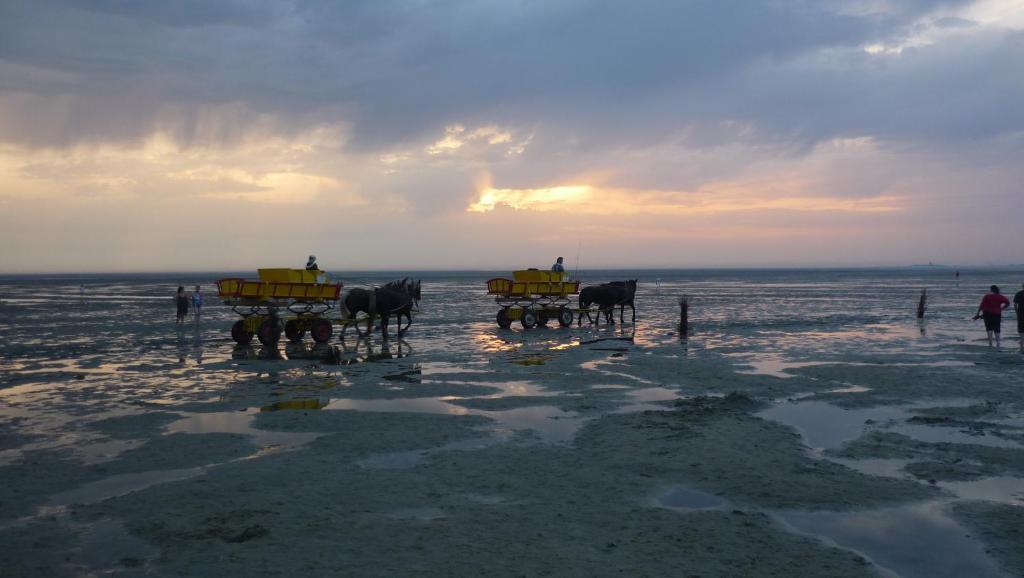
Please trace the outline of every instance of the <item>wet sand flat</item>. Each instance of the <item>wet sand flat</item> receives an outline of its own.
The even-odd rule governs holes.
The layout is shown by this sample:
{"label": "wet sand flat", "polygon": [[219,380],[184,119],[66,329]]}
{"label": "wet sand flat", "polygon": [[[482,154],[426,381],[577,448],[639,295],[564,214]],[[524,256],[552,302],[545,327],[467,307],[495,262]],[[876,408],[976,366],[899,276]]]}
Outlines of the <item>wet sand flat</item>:
{"label": "wet sand flat", "polygon": [[[12,576],[150,575],[792,576],[1022,576],[1024,474],[1024,355],[986,348],[968,317],[975,297],[971,282],[893,273],[661,273],[660,288],[641,279],[637,322],[612,326],[500,330],[493,322],[495,305],[482,294],[486,273],[424,276],[424,299],[410,334],[398,339],[335,337],[328,348],[282,342],[278,347],[236,346],[229,338],[230,309],[209,304],[201,321],[175,326],[166,288],[210,279],[89,278],[82,300],[77,279],[2,280],[3,361],[0,367],[0,567]],[[675,329],[677,294],[691,295],[693,331],[682,340]],[[926,285],[934,308],[923,324],[913,318],[914,296]]]}

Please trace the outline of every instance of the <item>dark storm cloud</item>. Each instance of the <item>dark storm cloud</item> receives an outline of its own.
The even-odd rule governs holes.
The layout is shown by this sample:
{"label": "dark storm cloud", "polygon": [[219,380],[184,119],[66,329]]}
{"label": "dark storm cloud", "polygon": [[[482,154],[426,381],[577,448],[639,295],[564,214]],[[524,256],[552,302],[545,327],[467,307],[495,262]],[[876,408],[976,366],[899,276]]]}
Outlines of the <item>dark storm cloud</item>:
{"label": "dark storm cloud", "polygon": [[[1018,70],[1023,53],[1019,36],[1010,33],[949,48],[931,47],[896,57],[866,55],[859,47],[869,43],[897,41],[915,33],[928,14],[968,2],[897,1],[880,10],[877,2],[695,0],[687,2],[507,1],[450,0],[422,1],[171,2],[10,0],[0,5],[0,139],[36,146],[57,146],[86,141],[127,141],[162,128],[186,144],[205,138],[229,142],[247,133],[252,115],[268,114],[280,134],[296,133],[322,123],[344,123],[355,131],[350,147],[372,151],[431,136],[452,122],[532,127],[575,137],[576,147],[599,150],[668,138],[682,130],[714,132],[722,121],[740,121],[758,128],[758,138],[805,144],[837,136],[877,135],[907,140],[990,136],[1023,128],[1015,103],[1024,95]],[[969,27],[969,23],[945,18],[936,27]]]}

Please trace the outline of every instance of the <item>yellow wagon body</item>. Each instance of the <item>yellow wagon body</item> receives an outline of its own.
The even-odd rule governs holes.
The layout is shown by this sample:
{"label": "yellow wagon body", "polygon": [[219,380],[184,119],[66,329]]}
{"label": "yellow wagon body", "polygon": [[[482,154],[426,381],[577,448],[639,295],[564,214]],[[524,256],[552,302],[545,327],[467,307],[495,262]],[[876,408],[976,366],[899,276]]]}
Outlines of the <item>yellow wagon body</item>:
{"label": "yellow wagon body", "polygon": [[339,300],[341,291],[342,283],[324,283],[325,277],[321,272],[289,269],[259,269],[260,280],[248,280],[240,278],[226,278],[217,281],[218,296],[226,301],[251,302],[292,301],[301,302],[318,302]]}
{"label": "yellow wagon body", "polygon": [[568,273],[530,269],[526,270],[513,271],[513,279],[501,278],[494,278],[487,282],[488,294],[510,298],[530,298],[531,296],[557,298],[566,298],[570,295],[579,294],[580,281],[568,281]]}

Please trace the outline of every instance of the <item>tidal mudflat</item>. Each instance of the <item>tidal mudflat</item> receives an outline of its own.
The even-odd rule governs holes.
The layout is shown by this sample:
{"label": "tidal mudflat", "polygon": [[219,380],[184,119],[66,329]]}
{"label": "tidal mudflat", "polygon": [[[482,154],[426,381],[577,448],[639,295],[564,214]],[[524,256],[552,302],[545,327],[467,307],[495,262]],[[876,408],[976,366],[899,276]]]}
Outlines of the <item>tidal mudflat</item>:
{"label": "tidal mudflat", "polygon": [[[278,348],[237,347],[228,336],[232,312],[209,305],[201,322],[175,327],[170,294],[178,284],[208,283],[214,277],[20,278],[0,282],[0,568],[12,576],[147,575],[391,575],[1010,576],[1024,573],[1024,356],[983,346],[980,328],[969,321],[975,301],[991,281],[1012,286],[1019,273],[969,273],[956,282],[937,273],[851,272],[656,273],[641,277],[636,324],[505,331],[493,324],[494,306],[482,293],[486,274],[424,275],[424,299],[410,334],[400,339],[335,339],[329,352],[282,342]],[[691,296],[693,332],[684,340],[676,333],[676,296]],[[912,318],[917,294],[925,286],[933,304],[924,324]],[[344,278],[350,285],[388,280]],[[590,274],[596,282],[627,275]]]}

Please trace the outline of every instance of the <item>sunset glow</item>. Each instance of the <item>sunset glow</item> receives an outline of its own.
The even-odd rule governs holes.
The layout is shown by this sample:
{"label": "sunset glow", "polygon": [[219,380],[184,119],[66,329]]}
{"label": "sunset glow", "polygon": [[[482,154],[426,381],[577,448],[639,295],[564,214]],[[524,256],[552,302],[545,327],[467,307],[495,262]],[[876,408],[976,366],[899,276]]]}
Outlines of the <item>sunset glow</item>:
{"label": "sunset glow", "polygon": [[475,212],[486,212],[494,210],[498,205],[516,209],[540,211],[561,210],[568,210],[585,206],[592,196],[592,188],[587,186],[556,186],[556,187],[533,189],[499,189],[489,188],[482,192],[478,201],[468,207],[466,211]]}
{"label": "sunset glow", "polygon": [[782,211],[815,212],[886,213],[900,211],[903,200],[895,196],[881,196],[853,199],[829,197],[769,197],[752,190],[737,195],[734,187],[725,186],[725,193],[718,192],[714,187],[696,192],[654,191],[607,189],[597,189],[587,186],[560,186],[535,189],[500,189],[488,188],[481,193],[479,199],[468,207],[466,211],[485,213],[501,207],[527,211],[563,211],[576,213],[606,215],[704,215],[734,212]]}
{"label": "sunset glow", "polygon": [[[508,267],[524,259],[547,259],[552,247],[582,244],[603,248],[599,265],[701,266],[1018,262],[1014,208],[1024,194],[1019,160],[1024,149],[1019,63],[1024,59],[1024,5],[1010,0],[971,0],[936,4],[752,2],[739,9],[713,4],[591,10],[587,2],[555,10],[408,6],[395,12],[382,5],[322,7],[316,2],[293,6],[293,18],[264,5],[187,8],[58,3],[47,10],[16,1],[0,26],[0,272],[249,268],[313,253],[328,255],[342,268]],[[621,36],[621,42],[593,44],[584,29]],[[448,44],[436,42],[438,27],[454,27]],[[369,24],[363,34],[349,29],[351,21]],[[701,36],[712,28],[721,44]],[[681,243],[701,250],[679,253]]]}

